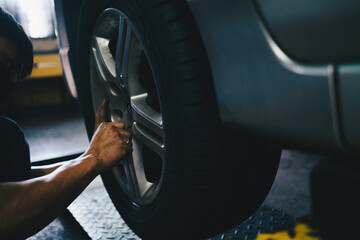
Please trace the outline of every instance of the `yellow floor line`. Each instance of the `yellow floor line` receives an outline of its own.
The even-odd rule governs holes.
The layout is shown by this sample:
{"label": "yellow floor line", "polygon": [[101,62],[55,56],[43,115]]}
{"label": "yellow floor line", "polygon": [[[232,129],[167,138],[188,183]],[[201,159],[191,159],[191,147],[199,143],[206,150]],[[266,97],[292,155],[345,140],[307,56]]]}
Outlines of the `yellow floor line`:
{"label": "yellow floor line", "polygon": [[290,236],[288,230],[284,230],[272,233],[263,233],[258,235],[255,240],[321,240],[321,238],[317,236],[317,232],[307,225],[308,224],[302,223],[296,223],[295,226],[293,233],[294,231],[294,236]]}

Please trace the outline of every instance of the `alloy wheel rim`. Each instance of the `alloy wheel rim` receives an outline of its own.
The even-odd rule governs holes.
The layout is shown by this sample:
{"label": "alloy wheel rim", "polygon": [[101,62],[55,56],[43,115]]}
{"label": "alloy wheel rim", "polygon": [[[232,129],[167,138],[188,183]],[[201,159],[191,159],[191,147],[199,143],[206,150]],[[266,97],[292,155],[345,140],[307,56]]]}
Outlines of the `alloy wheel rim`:
{"label": "alloy wheel rim", "polygon": [[98,109],[103,99],[108,99],[109,103],[107,111],[109,119],[113,122],[124,121],[126,129],[132,133],[133,152],[112,169],[116,182],[127,196],[133,203],[141,206],[151,204],[158,194],[162,182],[165,157],[165,137],[161,111],[154,78],[147,56],[135,27],[125,14],[118,10],[111,8],[104,11],[97,19],[91,39],[90,62],[90,79],[94,110]]}

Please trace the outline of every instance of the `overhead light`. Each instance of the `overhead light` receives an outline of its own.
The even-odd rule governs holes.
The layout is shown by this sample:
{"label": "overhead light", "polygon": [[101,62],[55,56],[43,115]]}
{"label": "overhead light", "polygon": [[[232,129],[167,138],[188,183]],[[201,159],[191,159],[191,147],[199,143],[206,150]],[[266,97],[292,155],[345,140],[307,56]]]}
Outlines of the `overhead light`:
{"label": "overhead light", "polygon": [[51,38],[55,36],[54,25],[54,18],[52,8],[52,0],[0,0],[1,5],[11,13],[20,23],[23,27],[26,33],[32,38]]}

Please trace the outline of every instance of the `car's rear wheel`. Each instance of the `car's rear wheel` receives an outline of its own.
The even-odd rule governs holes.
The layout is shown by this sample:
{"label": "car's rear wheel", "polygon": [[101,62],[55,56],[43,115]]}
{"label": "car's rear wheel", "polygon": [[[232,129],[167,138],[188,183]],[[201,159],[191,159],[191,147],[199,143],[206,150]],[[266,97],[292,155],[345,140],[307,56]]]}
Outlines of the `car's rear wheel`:
{"label": "car's rear wheel", "polygon": [[199,35],[185,1],[179,0],[154,1],[140,0],[104,0],[102,1],[88,1],[83,5],[79,26],[78,50],[79,62],[79,77],[77,84],[80,103],[83,109],[89,134],[93,131],[94,112],[104,98],[109,99],[108,118],[112,121],[124,121],[133,135],[134,152],[118,165],[101,176],[112,200],[126,222],[140,237],[147,239],[197,239],[205,237],[235,225],[250,215],[263,201],[273,181],[280,155],[280,150],[271,148],[263,141],[240,137],[230,129],[221,128],[208,60]]}

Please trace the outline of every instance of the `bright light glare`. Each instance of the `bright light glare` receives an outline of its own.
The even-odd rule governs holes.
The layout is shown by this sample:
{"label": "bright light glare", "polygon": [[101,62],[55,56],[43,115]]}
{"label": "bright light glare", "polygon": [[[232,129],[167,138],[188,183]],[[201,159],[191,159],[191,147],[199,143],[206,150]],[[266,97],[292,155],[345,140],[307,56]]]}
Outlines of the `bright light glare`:
{"label": "bright light glare", "polygon": [[51,4],[50,0],[18,0],[17,5],[20,15],[19,13],[20,22],[29,36],[33,38],[43,38],[50,37],[54,34],[52,18]]}

